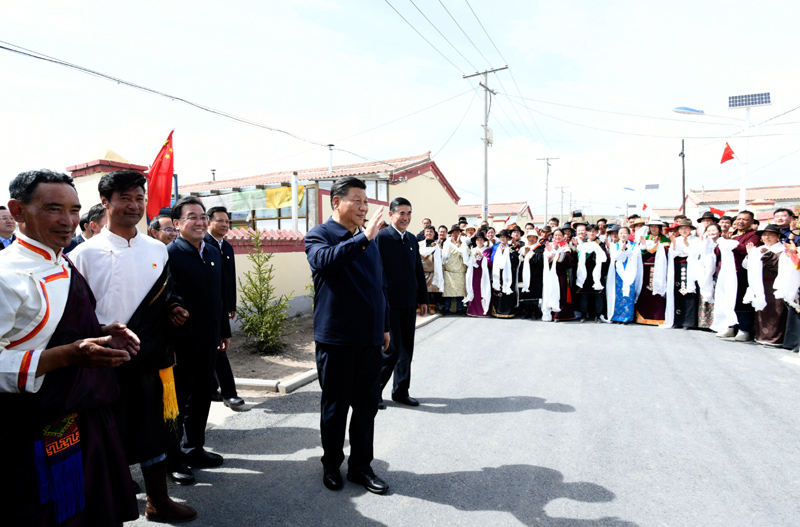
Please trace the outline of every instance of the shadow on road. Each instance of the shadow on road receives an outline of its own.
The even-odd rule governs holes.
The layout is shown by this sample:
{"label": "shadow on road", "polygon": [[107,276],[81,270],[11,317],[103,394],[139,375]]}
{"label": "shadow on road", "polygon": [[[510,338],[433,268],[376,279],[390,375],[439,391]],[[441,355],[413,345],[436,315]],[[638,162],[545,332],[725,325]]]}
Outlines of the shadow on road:
{"label": "shadow on road", "polygon": [[[528,396],[509,396],[492,398],[470,397],[457,399],[441,398],[419,398],[420,406],[413,410],[443,414],[462,414],[466,415],[479,414],[489,414],[519,412],[530,410],[542,410],[554,412],[569,413],[577,411],[573,406],[560,403],[548,403],[543,398]],[[387,400],[387,405],[402,407],[400,404]]]}
{"label": "shadow on road", "polygon": [[[597,484],[586,482],[565,482],[564,477],[559,471],[543,467],[530,465],[504,465],[496,468],[489,467],[476,471],[424,474],[383,470],[392,485],[392,493],[450,506],[462,511],[495,511],[512,513],[523,524],[533,526],[564,527],[612,526],[617,527],[636,527],[637,524],[612,517],[593,519],[584,519],[552,517],[545,512],[545,507],[550,501],[563,498],[588,503],[612,502],[616,497],[611,491]],[[376,464],[376,470],[381,469],[379,460]]]}

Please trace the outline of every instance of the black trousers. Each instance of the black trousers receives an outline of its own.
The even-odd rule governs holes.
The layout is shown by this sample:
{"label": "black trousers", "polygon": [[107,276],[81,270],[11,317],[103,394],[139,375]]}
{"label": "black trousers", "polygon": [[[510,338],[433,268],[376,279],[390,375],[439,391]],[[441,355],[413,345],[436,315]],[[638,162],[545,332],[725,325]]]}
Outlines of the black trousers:
{"label": "black trousers", "polygon": [[374,420],[378,410],[380,374],[383,357],[380,345],[366,346],[337,346],[316,342],[316,358],[319,382],[322,389],[320,429],[323,449],[322,464],[327,468],[337,469],[345,459],[343,450],[348,413],[352,409],[349,431],[350,453],[348,464],[350,472],[368,470],[373,459]]}
{"label": "black trousers", "polygon": [[390,378],[394,375],[392,395],[400,397],[408,397],[411,377],[411,364],[413,356],[414,347],[416,316],[416,308],[392,308],[390,310],[390,344],[383,356],[383,364],[380,376],[380,389],[382,393]]}
{"label": "black trousers", "polygon": [[[593,308],[591,316],[597,317],[603,314],[603,298],[605,295],[599,292],[585,293],[578,293],[580,310],[585,319],[590,317],[590,304]],[[591,299],[592,304],[589,303]]]}
{"label": "black trousers", "polygon": [[[183,448],[186,452],[205,446],[205,432],[211,403],[216,347],[207,348],[177,349],[176,354],[177,362],[174,371],[177,398],[179,407],[178,426],[179,434],[183,435]],[[170,455],[179,454],[179,448],[169,451]]]}
{"label": "black trousers", "polygon": [[234,377],[226,351],[217,350],[215,355],[216,359],[215,366],[215,374],[212,380],[213,381],[212,392],[220,388],[222,397],[226,399],[237,397],[236,387]]}

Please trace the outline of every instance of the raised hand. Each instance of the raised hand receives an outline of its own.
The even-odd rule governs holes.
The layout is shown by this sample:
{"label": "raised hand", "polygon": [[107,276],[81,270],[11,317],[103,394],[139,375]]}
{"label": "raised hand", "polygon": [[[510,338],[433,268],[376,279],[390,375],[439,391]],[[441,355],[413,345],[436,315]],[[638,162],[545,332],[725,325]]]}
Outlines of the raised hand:
{"label": "raised hand", "polygon": [[380,207],[373,216],[369,222],[368,228],[364,232],[365,236],[371,241],[377,234],[380,229],[381,221],[384,207]]}

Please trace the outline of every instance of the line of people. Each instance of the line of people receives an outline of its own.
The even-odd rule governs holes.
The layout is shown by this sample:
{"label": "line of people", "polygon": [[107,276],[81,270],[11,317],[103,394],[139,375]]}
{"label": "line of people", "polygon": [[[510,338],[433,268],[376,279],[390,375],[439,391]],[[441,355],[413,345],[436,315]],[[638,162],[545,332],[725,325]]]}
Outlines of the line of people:
{"label": "line of people", "polygon": [[579,214],[561,226],[555,217],[539,229],[530,222],[523,227],[514,224],[498,232],[485,222],[479,228],[467,224],[465,217],[449,228],[442,226],[435,230],[428,219],[418,237],[430,300],[429,311],[449,315],[507,318],[518,317],[549,321],[591,321],[625,324],[634,323],[672,328],[713,330],[719,337],[796,350],[800,347],[800,306],[797,301],[800,278],[797,247],[794,242],[800,232],[791,228],[796,216],[791,209],[780,209],[774,212],[774,221],[760,229],[751,211],[742,211],[734,218],[706,212],[696,222],[679,215],[673,224],[664,223],[656,214],[647,219],[632,215],[624,225],[610,224],[604,218],[591,225]]}
{"label": "line of people", "polygon": [[[175,204],[169,217],[154,218],[148,237],[136,229],[145,212],[145,178],[140,172],[125,170],[106,174],[99,180],[100,210],[93,206],[85,220],[79,217],[81,205],[70,175],[43,170],[22,173],[11,181],[9,207],[0,209],[4,226],[9,214],[19,232],[0,252],[0,410],[0,449],[10,453],[0,499],[11,525],[116,525],[138,518],[136,491],[128,466],[140,463],[146,489],[146,518],[156,521],[185,523],[199,517],[195,508],[173,501],[168,494],[167,478],[183,485],[196,481],[191,468],[221,466],[224,458],[205,449],[205,430],[217,374],[227,406],[241,406],[225,352],[230,344],[230,320],[235,314],[233,250],[223,239],[229,221],[225,209],[206,209],[197,198],[184,198]],[[81,228],[81,240],[72,239],[77,226]]]}

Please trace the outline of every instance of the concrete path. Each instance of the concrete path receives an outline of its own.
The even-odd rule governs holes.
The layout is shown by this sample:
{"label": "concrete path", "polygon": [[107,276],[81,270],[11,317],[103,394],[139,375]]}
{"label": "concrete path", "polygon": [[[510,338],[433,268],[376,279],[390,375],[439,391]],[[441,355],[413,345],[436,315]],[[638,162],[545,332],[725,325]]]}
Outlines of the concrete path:
{"label": "concrete path", "polygon": [[[612,526],[800,526],[800,358],[790,352],[722,341],[705,332],[669,330],[648,327],[484,319],[444,318],[418,330],[411,393],[423,403],[418,409],[400,407],[387,398],[388,409],[377,414],[374,470],[392,486],[388,496],[375,496],[348,482],[340,493],[322,487],[318,425],[319,386],[314,382],[289,395],[264,398],[247,411],[231,415],[207,433],[207,446],[226,457],[219,469],[196,471],[198,483],[191,487],[170,486],[172,494],[197,508],[202,516],[191,525],[298,525],[474,526],[479,525]],[[143,518],[129,525],[148,524]]]}

